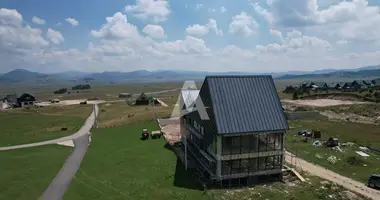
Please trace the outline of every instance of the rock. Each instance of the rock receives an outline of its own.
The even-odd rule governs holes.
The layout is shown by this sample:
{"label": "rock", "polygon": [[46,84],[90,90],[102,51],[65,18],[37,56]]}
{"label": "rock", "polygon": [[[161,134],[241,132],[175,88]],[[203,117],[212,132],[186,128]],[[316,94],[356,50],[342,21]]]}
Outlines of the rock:
{"label": "rock", "polygon": [[347,191],[343,191],[342,194],[349,200],[353,200],[360,199],[357,197],[359,196],[354,193],[350,191],[346,190]]}

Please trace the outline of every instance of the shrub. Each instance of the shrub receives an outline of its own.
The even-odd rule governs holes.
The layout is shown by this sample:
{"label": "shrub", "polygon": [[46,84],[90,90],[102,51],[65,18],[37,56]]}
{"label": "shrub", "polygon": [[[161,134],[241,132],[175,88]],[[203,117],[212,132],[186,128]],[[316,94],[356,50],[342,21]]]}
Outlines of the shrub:
{"label": "shrub", "polygon": [[53,92],[55,93],[53,94],[63,94],[67,92],[67,88],[62,88]]}

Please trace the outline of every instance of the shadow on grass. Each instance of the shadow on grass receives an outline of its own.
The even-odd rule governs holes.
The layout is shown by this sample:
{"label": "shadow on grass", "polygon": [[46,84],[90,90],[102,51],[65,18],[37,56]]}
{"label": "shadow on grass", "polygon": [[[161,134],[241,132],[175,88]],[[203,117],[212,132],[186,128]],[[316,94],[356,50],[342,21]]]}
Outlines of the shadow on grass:
{"label": "shadow on grass", "polygon": [[196,180],[194,175],[193,174],[193,170],[189,169],[186,171],[185,167],[181,161],[181,160],[177,158],[176,167],[173,185],[176,187],[190,189],[196,190],[203,191],[203,189],[199,182]]}
{"label": "shadow on grass", "polygon": [[[194,169],[187,168],[189,169],[187,170],[186,170],[184,165],[178,157],[177,157],[175,173],[174,174],[174,178],[173,185],[176,187],[190,189],[196,190],[203,191],[203,188],[194,175]],[[170,144],[166,143],[164,146],[164,148],[170,151],[177,156],[176,152]]]}

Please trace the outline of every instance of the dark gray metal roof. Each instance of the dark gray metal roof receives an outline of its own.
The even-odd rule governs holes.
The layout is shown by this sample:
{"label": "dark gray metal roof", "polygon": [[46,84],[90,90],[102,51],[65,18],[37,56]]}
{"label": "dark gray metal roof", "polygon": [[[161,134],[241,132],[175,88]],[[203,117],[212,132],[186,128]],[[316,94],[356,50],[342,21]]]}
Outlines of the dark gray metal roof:
{"label": "dark gray metal roof", "polygon": [[274,82],[271,76],[263,75],[261,76],[207,76],[205,80],[208,84],[214,114],[218,133],[221,134],[237,133],[258,132],[288,130],[289,129],[287,121],[275,87]]}

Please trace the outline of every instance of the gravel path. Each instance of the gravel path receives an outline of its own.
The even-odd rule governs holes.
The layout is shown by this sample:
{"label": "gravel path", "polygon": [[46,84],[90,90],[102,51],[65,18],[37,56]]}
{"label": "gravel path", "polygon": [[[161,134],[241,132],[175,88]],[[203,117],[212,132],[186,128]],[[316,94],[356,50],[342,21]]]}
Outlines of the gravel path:
{"label": "gravel path", "polygon": [[[363,183],[354,180],[340,175],[336,173],[326,169],[322,167],[308,162],[302,159],[298,158],[297,159],[297,167],[301,167],[303,169],[302,170],[306,171],[311,174],[333,182],[347,189],[362,195],[368,198],[375,200],[379,200],[380,198],[380,191],[375,190],[368,187]],[[292,164],[292,154],[288,152],[286,152],[285,157],[285,161]],[[295,162],[295,158],[293,158],[293,165]]]}
{"label": "gravel path", "polygon": [[85,134],[74,140],[75,147],[73,152],[68,158],[63,166],[57,175],[45,191],[40,199],[43,200],[61,200],[63,197],[73,177],[78,170],[80,166],[82,160],[87,150],[89,143],[89,134]]}

